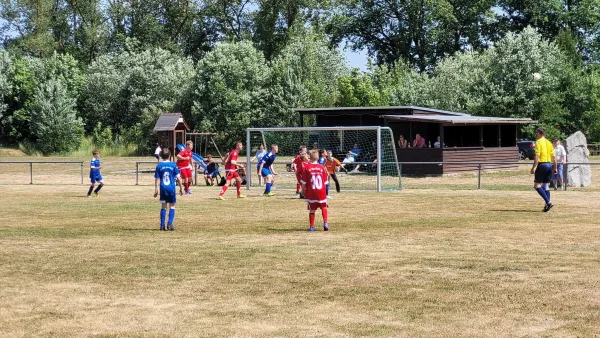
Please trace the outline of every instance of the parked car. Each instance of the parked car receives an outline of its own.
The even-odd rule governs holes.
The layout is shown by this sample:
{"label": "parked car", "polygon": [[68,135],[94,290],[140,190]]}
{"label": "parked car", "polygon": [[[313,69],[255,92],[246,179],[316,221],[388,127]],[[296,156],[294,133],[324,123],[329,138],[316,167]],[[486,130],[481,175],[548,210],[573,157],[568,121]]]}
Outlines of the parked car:
{"label": "parked car", "polygon": [[526,159],[533,160],[535,157],[535,141],[522,140],[517,143],[519,151],[519,159],[522,160]]}

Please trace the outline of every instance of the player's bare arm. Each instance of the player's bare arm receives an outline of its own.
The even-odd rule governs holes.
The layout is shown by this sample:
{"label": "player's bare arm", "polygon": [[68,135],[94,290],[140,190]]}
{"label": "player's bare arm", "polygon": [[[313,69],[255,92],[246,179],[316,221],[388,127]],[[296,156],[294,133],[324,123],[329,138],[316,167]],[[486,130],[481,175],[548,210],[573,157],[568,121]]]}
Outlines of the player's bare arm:
{"label": "player's bare arm", "polygon": [[159,190],[160,179],[156,178],[155,181],[155,187],[154,198],[156,198],[158,196]]}
{"label": "player's bare arm", "polygon": [[539,163],[540,158],[538,154],[535,155],[535,156],[533,165],[530,171],[531,174],[534,174],[537,167]]}
{"label": "player's bare arm", "polygon": [[554,171],[553,169],[554,174],[557,174],[558,172],[558,164],[556,160],[556,158],[553,154],[551,157],[551,162],[552,160]]}

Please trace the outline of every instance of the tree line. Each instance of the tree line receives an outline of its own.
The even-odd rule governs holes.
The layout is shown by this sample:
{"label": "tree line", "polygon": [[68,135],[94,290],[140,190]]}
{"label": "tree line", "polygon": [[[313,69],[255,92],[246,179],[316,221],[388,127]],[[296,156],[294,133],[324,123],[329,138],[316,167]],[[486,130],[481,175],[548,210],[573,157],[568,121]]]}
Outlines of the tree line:
{"label": "tree line", "polygon": [[[206,1],[122,0],[0,0],[0,143],[8,145],[26,144],[44,154],[68,152],[78,148],[84,138],[91,138],[96,145],[134,145],[142,153],[153,140],[152,128],[160,112],[181,111],[196,130],[217,132],[222,143],[241,137],[246,127],[297,125],[298,119],[291,108],[302,107],[416,105],[480,115],[533,118],[548,129],[551,135],[563,136],[580,129],[592,139],[600,140],[600,77],[598,73],[600,34],[600,0],[567,1],[469,0],[214,0]],[[339,46],[366,51],[373,58],[366,73],[347,67]],[[524,135],[530,135],[532,126],[523,128]],[[542,75],[539,81],[533,79],[534,72]]]}

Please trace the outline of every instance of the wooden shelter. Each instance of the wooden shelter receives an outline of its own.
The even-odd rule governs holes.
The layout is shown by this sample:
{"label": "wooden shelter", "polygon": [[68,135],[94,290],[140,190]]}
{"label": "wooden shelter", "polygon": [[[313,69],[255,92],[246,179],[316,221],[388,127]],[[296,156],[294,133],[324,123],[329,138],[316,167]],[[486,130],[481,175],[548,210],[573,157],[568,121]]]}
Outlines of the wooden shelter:
{"label": "wooden shelter", "polygon": [[157,134],[159,144],[164,148],[170,149],[171,153],[171,159],[174,160],[176,152],[176,148],[177,144],[185,144],[186,140],[186,134],[190,129],[188,125],[185,121],[182,114],[178,113],[168,113],[166,114],[161,114],[158,119],[154,128],[154,130]]}
{"label": "wooden shelter", "polygon": [[[519,125],[533,123],[532,119],[502,118],[479,116],[420,107],[360,107],[358,108],[329,108],[297,109],[303,123],[306,115],[314,115],[317,127],[352,126],[386,126],[391,128],[396,143],[401,134],[411,145],[417,134],[425,138],[425,148],[400,148],[396,145],[398,162],[515,162],[519,160],[517,144]],[[403,165],[403,173],[414,174],[443,174],[477,170],[477,166],[468,164],[416,165]],[[483,165],[483,170],[510,170],[517,169],[516,164]],[[435,148],[434,144],[439,136],[441,141],[439,148]]]}

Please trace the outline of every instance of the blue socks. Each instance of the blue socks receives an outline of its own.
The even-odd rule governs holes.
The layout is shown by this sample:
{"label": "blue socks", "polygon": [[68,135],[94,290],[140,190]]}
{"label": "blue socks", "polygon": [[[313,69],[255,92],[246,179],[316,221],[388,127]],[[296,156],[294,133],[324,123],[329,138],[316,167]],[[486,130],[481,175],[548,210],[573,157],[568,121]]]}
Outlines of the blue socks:
{"label": "blue socks", "polygon": [[94,188],[93,184],[92,187],[91,185],[88,191],[88,195],[87,193],[88,196],[92,194]]}
{"label": "blue socks", "polygon": [[[175,215],[175,208],[171,208],[169,214],[168,224],[170,227],[173,223]],[[165,211],[166,213],[166,210]]]}
{"label": "blue socks", "polygon": [[102,182],[101,184],[99,184],[97,188],[96,188],[94,192],[97,193],[100,191],[103,186]]}
{"label": "blue socks", "polygon": [[329,196],[329,184],[326,184],[326,196]]}
{"label": "blue socks", "polygon": [[266,186],[265,192],[263,193],[267,194],[271,192],[271,189],[272,183],[267,183]]}
{"label": "blue socks", "polygon": [[540,196],[544,199],[545,203],[548,204],[550,203],[549,194],[545,194],[549,192],[549,191],[544,190],[541,186],[540,188],[536,188],[536,190]]}
{"label": "blue socks", "polygon": [[160,225],[161,229],[164,229],[165,227],[166,209],[161,209],[160,214]]}
{"label": "blue socks", "polygon": [[550,191],[551,190],[545,190],[545,192],[548,198],[548,204],[551,202]]}

